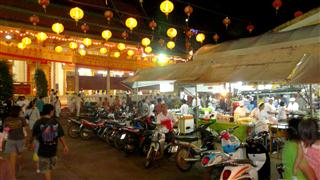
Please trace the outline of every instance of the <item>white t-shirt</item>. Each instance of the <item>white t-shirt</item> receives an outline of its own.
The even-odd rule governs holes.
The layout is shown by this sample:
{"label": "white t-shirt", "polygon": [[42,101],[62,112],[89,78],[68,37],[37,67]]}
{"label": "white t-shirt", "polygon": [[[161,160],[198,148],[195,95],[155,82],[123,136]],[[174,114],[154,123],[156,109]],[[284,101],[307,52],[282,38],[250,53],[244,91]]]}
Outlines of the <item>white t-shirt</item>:
{"label": "white t-shirt", "polygon": [[289,110],[287,111],[298,111],[299,110],[299,106],[297,102],[290,102],[288,105],[287,109]]}
{"label": "white t-shirt", "polygon": [[275,106],[270,104],[271,103],[265,103],[264,110],[268,112],[275,112],[276,110]]}
{"label": "white t-shirt", "polygon": [[268,125],[269,121],[268,119],[269,115],[265,109],[261,110],[263,111],[258,110],[257,115],[258,119],[255,125],[255,133],[259,133],[264,131],[268,131],[269,130],[269,126]]}
{"label": "white t-shirt", "polygon": [[280,120],[284,120],[287,119],[286,108],[284,107],[279,107],[279,110],[277,118]]}
{"label": "white t-shirt", "polygon": [[240,118],[241,117],[246,117],[246,114],[250,112],[249,111],[246,107],[242,106],[244,107],[239,106],[235,109],[234,114],[238,114]]}
{"label": "white t-shirt", "polygon": [[185,115],[183,114],[189,114],[189,106],[187,104],[183,104],[180,108],[181,114]]}
{"label": "white t-shirt", "polygon": [[[171,113],[169,112],[168,111],[166,117],[162,112],[158,114],[157,117],[157,124],[161,124],[165,121],[166,121],[170,120],[172,123],[173,126],[177,121],[176,117]],[[163,126],[164,132],[167,133],[169,132],[169,129],[165,126]]]}

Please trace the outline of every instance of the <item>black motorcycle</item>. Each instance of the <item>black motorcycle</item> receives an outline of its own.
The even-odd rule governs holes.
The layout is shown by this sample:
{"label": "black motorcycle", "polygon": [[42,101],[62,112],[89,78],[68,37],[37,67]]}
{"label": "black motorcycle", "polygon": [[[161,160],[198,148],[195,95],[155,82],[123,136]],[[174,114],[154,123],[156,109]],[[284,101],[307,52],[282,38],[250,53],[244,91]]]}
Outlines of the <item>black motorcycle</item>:
{"label": "black motorcycle", "polygon": [[191,143],[198,140],[199,139],[195,136],[177,136],[176,138],[179,142],[179,148],[176,157],[176,164],[179,170],[184,171],[182,172],[188,171],[193,167],[194,163],[199,162],[200,162],[201,158],[201,154],[202,152],[215,149],[215,142],[219,141],[219,136],[217,132],[207,130],[207,128],[211,125],[215,123],[216,122],[212,122],[210,123],[201,125],[192,132],[189,134],[196,134],[198,131],[200,134],[201,144],[201,148]]}

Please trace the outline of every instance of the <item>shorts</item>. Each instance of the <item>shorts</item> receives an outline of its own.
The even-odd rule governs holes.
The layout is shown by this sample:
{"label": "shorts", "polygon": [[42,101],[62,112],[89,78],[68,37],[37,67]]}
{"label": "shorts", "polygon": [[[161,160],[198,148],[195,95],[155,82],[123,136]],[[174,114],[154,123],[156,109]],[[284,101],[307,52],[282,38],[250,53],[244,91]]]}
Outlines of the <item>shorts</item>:
{"label": "shorts", "polygon": [[48,171],[55,169],[56,164],[57,160],[57,157],[56,156],[49,158],[47,158],[39,156],[39,167],[40,173],[46,173]]}
{"label": "shorts", "polygon": [[8,140],[10,139],[6,140],[5,144],[4,153],[11,153],[15,152],[18,153],[22,153],[24,149],[25,141],[24,139],[20,140]]}

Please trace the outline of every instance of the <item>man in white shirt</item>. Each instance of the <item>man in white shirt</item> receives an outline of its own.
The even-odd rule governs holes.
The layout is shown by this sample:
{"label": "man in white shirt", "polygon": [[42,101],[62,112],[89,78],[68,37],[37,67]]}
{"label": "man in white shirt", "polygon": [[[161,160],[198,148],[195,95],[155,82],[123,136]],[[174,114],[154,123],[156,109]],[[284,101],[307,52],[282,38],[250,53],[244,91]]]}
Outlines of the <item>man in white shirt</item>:
{"label": "man in white shirt", "polygon": [[264,108],[265,111],[274,116],[276,112],[276,108],[275,107],[273,104],[273,100],[271,97],[268,101],[268,103],[265,103]]}
{"label": "man in white shirt", "polygon": [[186,115],[184,114],[189,114],[189,106],[187,104],[185,99],[183,99],[181,100],[183,104],[181,105],[180,110],[181,114]]}
{"label": "man in white shirt", "polygon": [[177,122],[177,119],[172,113],[168,112],[167,105],[165,104],[161,104],[161,111],[157,116],[157,124],[161,125],[163,129],[164,133],[166,133],[166,142],[171,142],[174,136],[173,131],[174,124]]}
{"label": "man in white shirt", "polygon": [[240,102],[238,107],[235,109],[234,114],[236,116],[240,118],[245,117],[246,117],[249,112],[249,110],[245,107],[243,102]]}
{"label": "man in white shirt", "polygon": [[298,111],[299,110],[299,106],[297,102],[295,102],[295,98],[290,98],[290,101],[288,105],[287,110],[290,112]]}

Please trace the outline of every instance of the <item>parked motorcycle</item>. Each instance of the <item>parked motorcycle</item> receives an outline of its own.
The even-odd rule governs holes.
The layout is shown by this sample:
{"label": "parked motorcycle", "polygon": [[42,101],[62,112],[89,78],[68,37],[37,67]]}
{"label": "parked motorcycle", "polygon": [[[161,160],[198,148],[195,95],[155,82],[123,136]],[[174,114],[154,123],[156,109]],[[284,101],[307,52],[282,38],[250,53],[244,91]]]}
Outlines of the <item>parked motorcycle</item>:
{"label": "parked motorcycle", "polygon": [[82,120],[80,123],[80,130],[79,132],[80,136],[83,140],[87,140],[91,138],[96,134],[98,135],[102,133],[105,127],[105,120],[101,120],[96,122],[91,122],[86,120]]}
{"label": "parked motorcycle", "polygon": [[[263,142],[262,137],[255,137],[253,138],[249,137],[245,143],[241,143],[240,145],[235,145],[238,144],[234,142],[229,144],[226,144],[224,148],[224,152],[218,151],[210,151],[206,152],[202,159],[202,166],[208,168],[209,179],[220,179],[224,180],[243,179],[270,179],[270,158],[267,150],[261,142]],[[225,133],[223,138],[229,137]],[[233,138],[237,138],[234,135]]]}
{"label": "parked motorcycle", "polygon": [[[164,128],[160,127],[162,126],[157,126],[155,130],[153,131],[151,144],[148,152],[146,157],[145,164],[145,168],[149,168],[155,160],[161,159],[163,156],[165,154],[170,155],[169,156],[177,152],[178,148],[178,145],[176,139],[175,141],[175,137],[173,138],[172,138],[171,142],[165,142],[166,137]],[[177,134],[177,132],[172,133],[176,136]]]}
{"label": "parked motorcycle", "polygon": [[176,164],[179,169],[180,170],[184,172],[185,171],[189,171],[193,166],[196,162],[200,162],[202,154],[202,152],[209,150],[214,150],[215,148],[215,142],[217,142],[219,136],[218,133],[208,130],[208,127],[215,123],[216,122],[210,122],[212,123],[203,124],[201,125],[192,132],[189,134],[195,134],[200,131],[201,147],[199,147],[192,143],[193,142],[198,140],[199,139],[195,136],[177,136],[176,139],[179,140],[179,149],[176,155]]}
{"label": "parked motorcycle", "polygon": [[124,131],[120,138],[123,138],[125,145],[124,150],[127,155],[134,153],[136,150],[140,149],[143,154],[146,154],[150,147],[152,134],[152,130],[155,128],[155,124],[151,123],[153,121],[148,119],[154,119],[154,117],[138,117],[140,118],[135,118],[132,122],[132,126],[128,126],[123,128]]}

